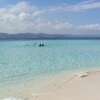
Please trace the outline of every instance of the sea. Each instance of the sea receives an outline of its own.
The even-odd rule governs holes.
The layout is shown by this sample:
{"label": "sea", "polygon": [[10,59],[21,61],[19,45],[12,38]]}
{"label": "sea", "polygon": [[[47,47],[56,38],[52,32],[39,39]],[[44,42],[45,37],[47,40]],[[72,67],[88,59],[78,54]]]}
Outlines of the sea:
{"label": "sea", "polygon": [[[23,84],[29,80],[34,80],[37,78],[52,75],[64,72],[72,72],[81,70],[90,69],[100,68],[100,40],[88,40],[90,39],[84,40],[79,39],[77,40],[71,39],[73,40],[4,40],[0,41],[0,97],[1,97],[5,98],[12,97],[14,96],[10,93],[11,92],[9,87],[9,89],[7,87],[13,86],[14,85],[16,87],[15,83],[16,84]],[[2,92],[5,87],[6,89],[4,90],[10,92],[8,93],[10,95],[5,94],[5,92],[2,93]],[[44,46],[39,47],[40,44],[44,44]],[[4,97],[4,95],[7,95],[7,97]],[[5,100],[3,99],[2,99],[0,98],[0,100]]]}

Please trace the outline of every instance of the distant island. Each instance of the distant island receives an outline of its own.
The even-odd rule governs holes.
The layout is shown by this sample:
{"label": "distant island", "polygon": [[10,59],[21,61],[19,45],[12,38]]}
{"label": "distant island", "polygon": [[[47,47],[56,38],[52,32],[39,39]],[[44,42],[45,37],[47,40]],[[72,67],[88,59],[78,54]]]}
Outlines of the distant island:
{"label": "distant island", "polygon": [[100,39],[100,36],[94,35],[79,35],[65,34],[53,34],[39,33],[20,33],[14,34],[4,33],[0,33],[0,40],[26,40],[39,39]]}

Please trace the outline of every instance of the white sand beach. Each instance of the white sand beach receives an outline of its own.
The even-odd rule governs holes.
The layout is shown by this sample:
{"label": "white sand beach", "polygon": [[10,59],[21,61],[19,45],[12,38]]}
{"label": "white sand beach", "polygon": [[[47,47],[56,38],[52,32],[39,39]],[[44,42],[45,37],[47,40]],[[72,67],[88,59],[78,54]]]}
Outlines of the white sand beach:
{"label": "white sand beach", "polygon": [[67,78],[63,77],[63,80],[62,78],[60,83],[60,80],[59,78],[59,82],[56,83],[47,87],[40,92],[40,93],[33,94],[33,96],[29,98],[26,98],[26,100],[100,100],[100,71],[89,71],[91,72],[86,72],[81,74],[77,74],[72,77],[68,80],[65,79]]}
{"label": "white sand beach", "polygon": [[[3,95],[0,97],[3,97],[3,99],[0,99],[1,100],[100,100],[100,70],[94,70],[90,71],[80,72],[74,74],[68,78],[67,74],[65,73],[63,73],[59,75],[51,75],[55,77],[49,77],[49,76],[44,78],[44,80],[42,77],[40,81],[37,80],[36,84],[30,81],[29,83],[24,86],[18,86],[10,87],[7,89],[5,90],[9,90],[6,92],[2,90],[2,94],[3,94],[4,94],[4,97]],[[7,98],[5,98],[4,99],[5,95],[5,93]],[[37,82],[37,87],[36,85]]]}

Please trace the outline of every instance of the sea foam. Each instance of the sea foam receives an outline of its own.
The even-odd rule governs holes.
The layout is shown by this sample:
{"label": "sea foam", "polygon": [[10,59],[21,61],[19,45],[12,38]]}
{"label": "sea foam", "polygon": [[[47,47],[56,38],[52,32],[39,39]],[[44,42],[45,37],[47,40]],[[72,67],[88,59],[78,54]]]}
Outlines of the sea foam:
{"label": "sea foam", "polygon": [[11,97],[3,99],[4,100],[22,100],[17,98]]}

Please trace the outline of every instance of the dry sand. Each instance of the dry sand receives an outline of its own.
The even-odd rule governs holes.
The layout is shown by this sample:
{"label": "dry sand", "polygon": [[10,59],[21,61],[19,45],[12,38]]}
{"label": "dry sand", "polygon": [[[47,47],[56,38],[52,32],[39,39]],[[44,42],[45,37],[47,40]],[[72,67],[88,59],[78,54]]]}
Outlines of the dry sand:
{"label": "dry sand", "polygon": [[100,100],[100,71],[92,71],[90,72],[86,72],[81,74],[77,74],[72,77],[68,80],[67,81],[65,77],[62,82],[62,78],[60,83],[60,80],[58,83],[54,83],[54,84],[49,86],[44,89],[39,93],[31,95],[33,96],[29,98],[26,98],[26,100]]}

